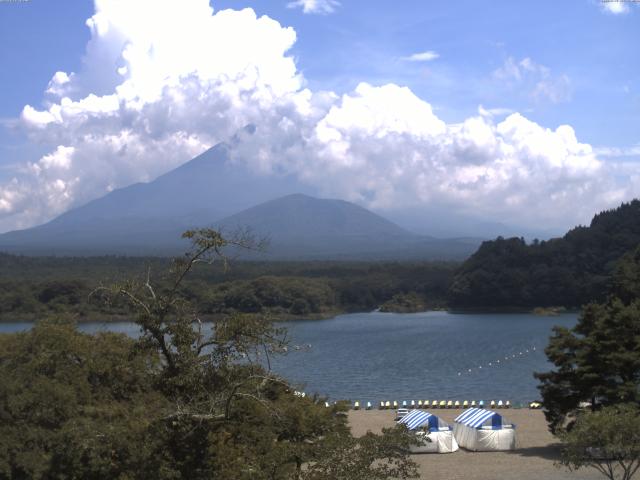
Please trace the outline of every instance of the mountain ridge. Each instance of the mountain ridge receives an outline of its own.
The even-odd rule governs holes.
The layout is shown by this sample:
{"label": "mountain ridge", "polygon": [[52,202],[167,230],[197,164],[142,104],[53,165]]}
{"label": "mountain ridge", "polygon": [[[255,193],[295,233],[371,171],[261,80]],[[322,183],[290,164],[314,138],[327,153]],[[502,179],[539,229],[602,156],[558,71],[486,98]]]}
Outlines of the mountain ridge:
{"label": "mountain ridge", "polygon": [[271,249],[264,254],[244,254],[252,259],[444,259],[462,259],[471,254],[481,240],[440,240],[410,232],[387,219],[358,205],[343,200],[315,198],[313,189],[286,175],[261,175],[248,169],[247,164],[233,158],[233,144],[218,144],[195,158],[147,183],[138,183],[122,188],[62,214],[49,222],[29,229],[10,232],[0,235],[0,252],[45,255],[97,255],[108,254],[173,256],[182,252],[189,246],[180,234],[187,229],[212,226],[229,230],[239,227],[249,227],[259,234],[272,237]]}

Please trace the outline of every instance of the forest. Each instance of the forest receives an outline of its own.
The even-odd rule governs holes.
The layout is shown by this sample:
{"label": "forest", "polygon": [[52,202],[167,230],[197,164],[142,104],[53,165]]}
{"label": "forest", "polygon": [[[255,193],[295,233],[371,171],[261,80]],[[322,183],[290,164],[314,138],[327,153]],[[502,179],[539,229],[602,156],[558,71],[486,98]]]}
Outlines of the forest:
{"label": "forest", "polygon": [[522,238],[498,239],[484,243],[457,271],[450,287],[448,296],[449,306],[454,309],[506,309],[525,310],[540,307],[561,306],[576,309],[590,301],[601,301],[606,294],[615,266],[624,254],[634,249],[640,242],[640,201],[636,200],[618,207],[595,215],[589,226],[580,226],[571,230],[561,238],[528,243]]}
{"label": "forest", "polygon": [[[446,307],[446,292],[458,264],[431,262],[416,263],[314,262],[251,262],[236,260],[227,271],[223,265],[197,266],[181,287],[185,296],[194,302],[205,319],[236,313],[266,313],[274,320],[287,320],[293,318],[322,318],[345,312],[368,311],[379,307],[387,311],[415,311]],[[0,254],[0,321],[34,320],[52,313],[71,312],[78,321],[120,319],[128,312],[118,301],[106,305],[92,293],[102,285],[118,282],[124,279],[149,275],[161,284],[167,280],[164,272],[171,261],[162,258],[116,257],[29,257]]]}
{"label": "forest", "polygon": [[[601,301],[609,287],[614,269],[624,255],[640,244],[640,201],[634,201],[595,215],[589,226],[577,226],[561,238],[527,243],[523,238],[500,238],[485,242],[466,262],[357,262],[353,261],[259,262],[234,259],[229,269],[222,264],[197,266],[181,287],[183,294],[195,304],[204,319],[213,319],[236,313],[258,313],[268,315],[273,321],[324,318],[342,313],[364,311],[412,312],[436,309],[497,311],[502,310],[525,311],[548,307],[578,308],[590,301]],[[29,321],[60,312],[71,313],[77,321],[121,320],[128,312],[118,301],[106,305],[91,293],[102,286],[134,277],[149,277],[163,286],[170,260],[158,257],[31,257],[0,254],[0,321]]]}

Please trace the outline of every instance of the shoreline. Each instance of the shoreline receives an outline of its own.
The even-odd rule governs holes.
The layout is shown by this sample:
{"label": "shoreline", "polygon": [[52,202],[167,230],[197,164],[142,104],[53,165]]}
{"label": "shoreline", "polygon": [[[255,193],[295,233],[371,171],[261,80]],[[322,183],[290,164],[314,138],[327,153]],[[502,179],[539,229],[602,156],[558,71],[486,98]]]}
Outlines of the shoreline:
{"label": "shoreline", "polygon": [[[524,314],[545,317],[553,317],[568,314],[579,314],[581,310],[565,308],[554,307],[552,308],[518,309],[505,308],[501,309],[456,309],[438,308],[413,312],[404,312],[382,311],[378,308],[372,310],[354,311],[342,311],[322,312],[301,316],[290,314],[251,313],[235,312],[244,315],[263,315],[270,318],[273,323],[290,323],[301,321],[314,321],[329,320],[339,316],[352,314],[373,313],[407,315],[426,314],[435,312],[456,315],[491,315]],[[75,319],[77,324],[136,322],[130,316],[108,315],[103,317],[99,316],[80,317]],[[39,317],[24,317],[12,318],[0,317],[0,324],[23,323],[34,323],[43,318],[56,316],[56,313],[46,313]],[[230,315],[234,313],[225,314],[203,315],[200,319],[205,323],[214,323],[224,315]]]}

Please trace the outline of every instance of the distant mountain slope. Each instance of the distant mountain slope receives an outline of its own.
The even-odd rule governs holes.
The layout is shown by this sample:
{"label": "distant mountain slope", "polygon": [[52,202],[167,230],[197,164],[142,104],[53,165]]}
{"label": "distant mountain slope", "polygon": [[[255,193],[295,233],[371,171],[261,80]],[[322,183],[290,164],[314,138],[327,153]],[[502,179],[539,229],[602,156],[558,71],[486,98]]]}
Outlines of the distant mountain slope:
{"label": "distant mountain slope", "polygon": [[454,278],[449,293],[451,306],[461,308],[478,308],[558,306],[578,307],[592,300],[601,300],[606,293],[609,280],[617,261],[626,253],[640,244],[640,201],[634,200],[613,210],[605,211],[594,216],[590,226],[573,228],[564,237],[528,245],[520,238],[502,239],[486,242],[463,264]]}
{"label": "distant mountain slope", "polygon": [[293,194],[266,202],[221,220],[216,225],[227,231],[249,226],[258,236],[267,236],[270,240],[270,246],[264,258],[292,259],[311,258],[385,259],[394,258],[400,259],[419,258],[440,259],[465,258],[480,242],[476,240],[440,240],[411,233],[384,218],[350,202],[331,199],[320,199],[300,194]]}
{"label": "distant mountain slope", "polygon": [[274,238],[310,238],[327,235],[354,236],[417,237],[388,220],[364,208],[349,202],[335,199],[320,199],[302,194],[291,194],[261,204],[245,210],[222,220],[218,223],[227,227],[249,225],[258,231],[269,234]]}
{"label": "distant mountain slope", "polygon": [[84,254],[123,253],[136,255],[173,254],[185,246],[179,239],[180,233],[189,227],[210,225],[221,218],[287,192],[299,191],[312,193],[292,177],[274,175],[264,176],[250,172],[244,165],[230,162],[230,151],[233,147],[227,144],[219,144],[192,160],[148,183],[139,183],[112,192],[83,206],[71,210],[41,226],[0,235],[0,250],[17,253],[40,254]]}
{"label": "distant mountain slope", "polygon": [[[190,161],[148,183],[139,183],[112,192],[83,206],[70,210],[44,225],[0,235],[0,252],[43,255],[94,255],[115,254],[138,255],[174,255],[183,252],[188,244],[179,237],[183,231],[195,227],[216,226],[231,230],[237,227],[251,227],[257,234],[270,236],[272,242],[267,254],[242,254],[248,258],[279,259],[360,259],[364,260],[417,259],[465,259],[480,243],[479,239],[440,240],[411,233],[382,217],[352,203],[339,200],[318,199],[305,194],[314,193],[291,176],[273,174],[265,176],[249,171],[242,162],[232,161],[233,145],[219,144]],[[285,193],[302,192],[278,198]]]}

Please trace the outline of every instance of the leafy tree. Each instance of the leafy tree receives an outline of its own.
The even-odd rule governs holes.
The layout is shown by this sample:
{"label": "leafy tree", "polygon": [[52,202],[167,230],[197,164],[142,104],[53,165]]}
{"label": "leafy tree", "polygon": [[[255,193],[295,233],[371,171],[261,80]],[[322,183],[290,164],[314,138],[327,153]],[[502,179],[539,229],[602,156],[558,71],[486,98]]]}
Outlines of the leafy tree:
{"label": "leafy tree", "polygon": [[640,403],[640,298],[630,293],[638,291],[637,273],[640,269],[640,248],[622,258],[612,283],[612,292],[607,302],[600,304],[592,303],[585,307],[576,326],[571,329],[556,327],[545,352],[557,369],[548,372],[534,374],[541,381],[540,388],[542,394],[546,417],[553,432],[560,432],[575,414],[582,402],[589,402],[593,411],[603,406],[627,403]]}
{"label": "leafy tree", "polygon": [[159,359],[153,352],[134,348],[134,341],[120,334],[100,333],[94,336],[78,333],[70,320],[58,319],[39,323],[29,332],[0,336],[0,479],[87,478],[125,478],[127,472],[141,469],[146,458],[144,441],[149,419],[159,415],[167,406],[167,400],[155,390],[149,371],[157,368]]}
{"label": "leafy tree", "polygon": [[423,311],[427,309],[425,300],[422,298],[415,292],[409,293],[400,293],[395,295],[381,306],[379,311],[386,312],[411,313]]}
{"label": "leafy tree", "polygon": [[557,368],[550,372],[535,374],[541,382],[540,388],[545,408],[545,414],[553,432],[564,426],[566,421],[578,408],[581,402],[589,402],[594,410],[601,405],[611,405],[628,402],[640,402],[640,393],[638,389],[640,382],[640,300],[625,306],[619,299],[613,299],[606,304],[590,304],[584,310],[577,325],[572,329],[556,327],[545,352]]}
{"label": "leafy tree", "polygon": [[612,289],[616,296],[620,298],[625,303],[629,303],[636,299],[640,299],[640,247],[625,255],[617,265],[612,283]]}
{"label": "leafy tree", "polygon": [[605,407],[601,410],[596,412],[585,412],[579,415],[571,430],[561,436],[564,446],[560,463],[573,471],[585,467],[590,467],[595,469],[611,480],[630,480],[640,467],[640,412],[637,405],[621,405],[612,407]]}
{"label": "leafy tree", "polygon": [[[358,439],[352,438],[346,439],[335,436],[328,438],[322,447],[321,453],[316,461],[311,463],[302,476],[302,480],[332,480],[336,479],[355,480],[384,480],[392,478],[418,478],[413,465],[408,459],[409,446],[416,442],[415,437],[402,428],[384,429],[382,435],[375,435],[370,432]],[[385,457],[385,461],[380,461],[381,457]]]}

